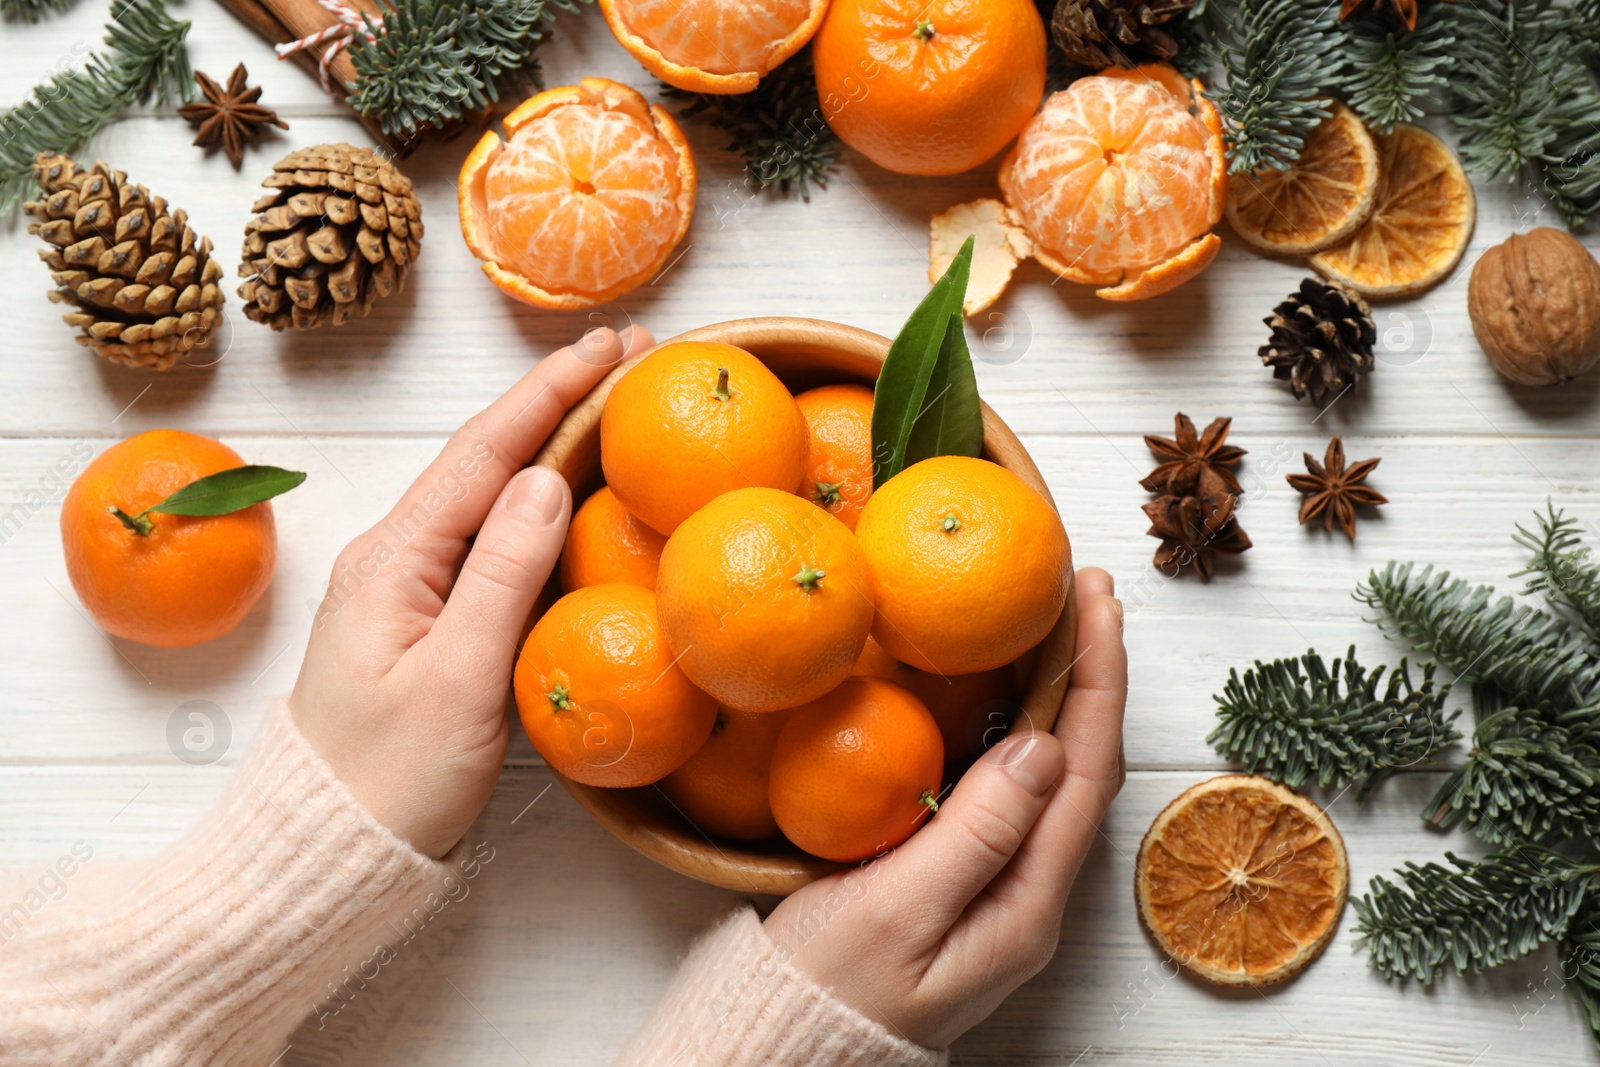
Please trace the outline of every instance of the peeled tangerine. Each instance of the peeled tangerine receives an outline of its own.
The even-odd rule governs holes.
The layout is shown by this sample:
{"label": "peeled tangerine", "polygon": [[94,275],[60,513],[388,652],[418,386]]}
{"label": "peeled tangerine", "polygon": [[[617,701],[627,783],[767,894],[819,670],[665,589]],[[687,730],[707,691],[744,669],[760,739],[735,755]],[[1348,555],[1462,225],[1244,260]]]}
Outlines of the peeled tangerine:
{"label": "peeled tangerine", "polygon": [[1034,257],[1064,279],[1100,287],[1096,295],[1112,301],[1135,301],[1167,292],[1202,271],[1214,259],[1221,241],[1211,230],[1221,218],[1228,188],[1221,123],[1215,108],[1199,94],[1203,87],[1164,64],[1150,64],[1131,70],[1112,69],[1079,80],[1047,100],[1001,165],[999,181],[1007,205],[1032,242]]}
{"label": "peeled tangerine", "polygon": [[688,230],[693,212],[697,175],[689,146],[671,115],[629,87],[604,79],[587,77],[580,84],[543,91],[516,108],[503,122],[509,141],[491,131],[485,134],[463,165],[457,194],[465,242],[494,284],[509,295],[539,308],[580,309],[615,299],[658,274]]}
{"label": "peeled tangerine", "polygon": [[738,94],[753,91],[763,77],[811,41],[828,8],[828,0],[599,0],[602,12],[616,39],[645,69],[668,84],[687,91],[717,94]]}

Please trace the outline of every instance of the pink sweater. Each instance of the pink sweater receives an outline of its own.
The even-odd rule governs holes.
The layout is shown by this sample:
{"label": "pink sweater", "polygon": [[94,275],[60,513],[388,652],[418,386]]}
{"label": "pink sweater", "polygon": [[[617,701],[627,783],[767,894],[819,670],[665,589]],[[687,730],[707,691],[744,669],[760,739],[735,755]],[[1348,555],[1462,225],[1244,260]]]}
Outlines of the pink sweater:
{"label": "pink sweater", "polygon": [[[30,914],[0,914],[0,1062],[7,1067],[175,1067],[182,1065],[265,1067],[284,1051],[291,1031],[346,970],[398,939],[448,892],[446,880],[469,872],[475,858],[462,847],[438,862],[421,856],[372,819],[298,732],[282,705],[269,715],[213,812],[167,850],[146,862],[73,871],[72,894]],[[903,1041],[842,1003],[779,956],[751,906],[734,908],[696,941],[655,1011],[616,1062],[633,1067],[716,1065],[939,1067],[948,1057]]]}

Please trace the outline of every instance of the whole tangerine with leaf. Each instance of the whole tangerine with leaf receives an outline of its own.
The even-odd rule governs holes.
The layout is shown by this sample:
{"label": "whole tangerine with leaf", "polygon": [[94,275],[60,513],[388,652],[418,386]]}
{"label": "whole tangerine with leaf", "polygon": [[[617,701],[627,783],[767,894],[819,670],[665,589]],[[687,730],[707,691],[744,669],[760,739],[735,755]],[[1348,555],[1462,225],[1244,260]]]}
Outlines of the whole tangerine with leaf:
{"label": "whole tangerine with leaf", "polygon": [[1044,94],[1047,44],[1043,20],[1031,0],[833,0],[811,46],[823,117],[844,142],[887,170],[913,175],[951,175],[971,170],[999,153],[1028,123]]}
{"label": "whole tangerine with leaf", "polygon": [[592,585],[626,582],[654,590],[661,553],[667,538],[645,524],[624,507],[609,486],[602,486],[577,509],[570,522],[559,565],[562,590],[569,592]]}
{"label": "whole tangerine with leaf", "polygon": [[708,502],[728,491],[752,486],[769,487],[793,494],[800,486],[807,462],[808,432],[804,415],[783,383],[755,355],[731,345],[701,342],[675,342],[657,347],[625,372],[609,394],[601,416],[601,462],[607,483],[625,508],[652,528],[667,535]]}
{"label": "whole tangerine with leaf", "polygon": [[653,783],[679,767],[705,743],[716,719],[716,701],[696,688],[679,669],[658,625],[656,596],[649,590],[625,583],[609,583],[568,592],[538,620],[523,645],[514,671],[513,688],[520,718],[531,742],[550,766],[570,779],[593,786],[632,787]]}
{"label": "whole tangerine with leaf", "polygon": [[1168,64],[1148,64],[1127,71],[1116,67],[1076,81],[1047,100],[1002,163],[998,178],[1006,203],[1031,240],[1033,256],[1063,279],[1096,287],[1096,296],[1113,301],[1141,300],[1169,291],[1203,271],[1215,257],[1221,241],[1212,231],[1223,215],[1228,186],[1221,119],[1198,81],[1186,80]]}
{"label": "whole tangerine with leaf", "polygon": [[795,397],[807,424],[809,436],[805,473],[800,492],[854,530],[861,511],[872,492],[873,470],[872,435],[873,391],[865,386],[844,384],[816,387]]}
{"label": "whole tangerine with leaf", "polygon": [[269,499],[301,484],[306,474],[268,466],[246,465],[237,452],[217,440],[176,430],[147,431],[111,446],[94,459],[76,479],[63,500],[60,527],[68,576],[85,609],[99,626],[112,635],[159,647],[184,647],[219,637],[235,628],[262,596],[273,576],[277,535]]}
{"label": "whole tangerine with leaf", "polygon": [[549,89],[525,101],[504,119],[505,139],[492,130],[483,135],[462,166],[458,186],[458,206],[464,239],[492,282],[506,294],[539,308],[579,309],[611,301],[654,277],[665,267],[692,221],[697,180],[692,151],[673,117],[630,87],[602,78],[586,78],[577,85]]}
{"label": "whole tangerine with leaf", "polygon": [[779,735],[790,717],[787,712],[740,712],[719,708],[710,737],[692,757],[658,784],[662,792],[686,819],[703,832],[739,840],[761,840],[779,833],[768,796],[772,758]]}
{"label": "whole tangerine with leaf", "polygon": [[663,551],[657,585],[660,626],[682,672],[726,707],[742,711],[776,712],[822,696],[848,676],[861,652],[873,619],[873,587],[863,550],[846,526],[822,509],[792,493],[750,486],[720,495],[676,528]]}
{"label": "whole tangerine with leaf", "polygon": [[938,807],[945,755],[938,727],[922,702],[907,690],[875,677],[851,677],[824,697],[795,709],[781,732],[771,761],[770,796],[774,817],[787,838],[808,853],[839,862],[853,862],[877,855],[905,841]]}
{"label": "whole tangerine with leaf", "polygon": [[693,93],[738,94],[753,91],[763,77],[801,49],[813,37],[828,7],[828,0],[598,0],[603,16],[616,39],[646,70],[671,86]]}

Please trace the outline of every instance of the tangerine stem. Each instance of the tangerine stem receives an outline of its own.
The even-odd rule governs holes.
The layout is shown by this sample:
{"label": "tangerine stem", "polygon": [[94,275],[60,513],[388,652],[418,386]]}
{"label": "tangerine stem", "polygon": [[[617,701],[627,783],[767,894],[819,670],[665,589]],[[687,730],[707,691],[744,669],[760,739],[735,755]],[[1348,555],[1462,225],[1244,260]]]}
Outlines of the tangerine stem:
{"label": "tangerine stem", "polygon": [[952,533],[960,529],[962,524],[953,512],[944,516],[940,524],[941,529],[945,532]]}
{"label": "tangerine stem", "polygon": [[931,39],[934,35],[934,28],[931,20],[918,20],[915,26],[914,34],[917,38],[925,42]]}
{"label": "tangerine stem", "polygon": [[721,400],[731,399],[732,393],[730,386],[730,370],[725,367],[719,367],[717,382],[712,395]]}
{"label": "tangerine stem", "polygon": [[918,802],[927,807],[933,812],[938,812],[939,805],[934,792],[930,789],[925,789],[919,798]]}
{"label": "tangerine stem", "polygon": [[815,589],[822,578],[826,576],[825,571],[814,568],[809,565],[803,565],[801,570],[791,579],[809,591]]}
{"label": "tangerine stem", "polygon": [[546,698],[550,701],[555,709],[564,711],[571,710],[570,691],[569,687],[556,683],[551,691],[545,694]]}
{"label": "tangerine stem", "polygon": [[817,482],[815,498],[818,503],[826,507],[830,507],[840,502],[842,498],[839,491],[845,483],[827,483]]}
{"label": "tangerine stem", "polygon": [[121,509],[113,505],[108,507],[107,511],[114,515],[128,529],[143,536],[148,536],[153,530],[153,523],[145,517],[146,512],[130,516]]}

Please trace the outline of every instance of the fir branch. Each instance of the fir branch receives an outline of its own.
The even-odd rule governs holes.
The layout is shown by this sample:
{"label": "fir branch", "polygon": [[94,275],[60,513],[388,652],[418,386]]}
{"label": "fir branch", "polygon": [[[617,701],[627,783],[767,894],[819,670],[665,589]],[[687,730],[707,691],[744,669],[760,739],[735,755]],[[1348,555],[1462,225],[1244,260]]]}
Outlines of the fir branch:
{"label": "fir branch", "polygon": [[1318,98],[1326,83],[1335,82],[1343,60],[1344,38],[1338,27],[1336,9],[1325,0],[1238,0],[1217,47],[1217,60],[1224,77],[1223,88],[1207,93],[1222,114],[1229,147],[1230,172],[1252,171],[1264,166],[1286,168],[1297,158],[1306,138],[1329,113],[1325,100]]}
{"label": "fir branch", "polygon": [[[1551,157],[1552,148],[1585,106],[1594,94],[1592,83],[1582,64],[1582,48],[1574,49],[1565,9],[1548,0],[1475,0],[1470,4],[1457,4],[1450,19],[1457,40],[1451,85],[1452,121],[1460,132],[1463,164],[1486,178],[1515,173]],[[1586,118],[1592,126],[1594,112],[1591,104]]]}
{"label": "fir branch", "polygon": [[1409,862],[1396,872],[1400,885],[1380,876],[1372,880],[1369,893],[1351,902],[1359,918],[1357,933],[1370,954],[1369,964],[1391,979],[1411,977],[1427,985],[1447,970],[1473,974],[1522,956],[1546,942],[1562,937],[1594,884],[1596,868],[1538,846],[1522,846],[1492,854],[1480,861],[1464,860],[1447,851],[1445,857],[1455,869],[1431,862],[1421,865]]}
{"label": "fir branch", "polygon": [[383,0],[383,29],[370,44],[358,35],[348,51],[358,76],[349,100],[359,113],[378,122],[384,133],[409,139],[426,128],[440,129],[458,122],[469,112],[487,108],[507,92],[542,87],[534,52],[549,36],[549,25],[560,12],[575,12],[591,0]]}
{"label": "fir branch", "polygon": [[1590,894],[1582,911],[1569,926],[1560,948],[1560,974],[1581,1010],[1597,1049],[1600,1049],[1600,894]]}
{"label": "fir branch", "polygon": [[49,13],[67,10],[76,0],[0,0],[0,15],[7,19],[36,22]]}
{"label": "fir branch", "polygon": [[193,89],[185,42],[190,23],[169,18],[162,0],[114,0],[103,49],[91,54],[82,68],[66,71],[34,89],[31,98],[0,116],[0,213],[12,210],[32,188],[31,162],[39,152],[69,153],[78,149],[126,107],[173,98],[187,100]]}
{"label": "fir branch", "polygon": [[1437,86],[1446,84],[1454,37],[1450,31],[1451,22],[1441,14],[1444,9],[1438,4],[1421,7],[1417,30],[1408,32],[1385,19],[1369,18],[1354,19],[1345,26],[1349,41],[1348,62],[1341,84],[1347,103],[1374,131],[1387,133],[1398,123],[1413,121],[1424,113],[1420,102],[1431,96]]}
{"label": "fir branch", "polygon": [[1516,703],[1532,707],[1574,708],[1585,705],[1596,686],[1597,663],[1588,655],[1585,635],[1559,618],[1495,595],[1491,586],[1470,587],[1464,579],[1451,579],[1448,571],[1434,573],[1431,565],[1414,574],[1414,564],[1390,563],[1384,571],[1374,571],[1354,595],[1380,613],[1375,621],[1389,636],[1405,639],[1464,678],[1491,683]]}
{"label": "fir branch", "polygon": [[1296,790],[1313,779],[1318,786],[1344,786],[1362,780],[1358,801],[1394,770],[1426,761],[1460,736],[1452,724],[1458,712],[1446,716],[1443,706],[1450,688],[1434,689],[1434,665],[1424,664],[1422,688],[1413,687],[1405,661],[1388,678],[1388,685],[1380,696],[1384,666],[1370,673],[1355,661],[1353,645],[1343,661],[1335,659],[1331,668],[1313,650],[1298,658],[1257,664],[1242,677],[1232,670],[1224,693],[1216,698],[1220,724],[1206,739],[1222,755]]}
{"label": "fir branch", "polygon": [[1533,532],[1518,523],[1514,540],[1529,551],[1528,567],[1514,573],[1510,577],[1533,576],[1524,588],[1525,596],[1542,592],[1550,603],[1571,611],[1584,625],[1592,636],[1600,634],[1600,561],[1591,558],[1591,548],[1583,543],[1581,535],[1582,524],[1547,502],[1546,512],[1534,514],[1539,531]]}
{"label": "fir branch", "polygon": [[1475,695],[1476,728],[1468,761],[1455,770],[1424,811],[1424,818],[1438,829],[1466,828],[1485,841],[1502,844],[1526,841],[1553,843],[1568,839],[1600,840],[1600,709],[1584,708],[1553,715],[1523,708],[1505,707],[1498,694],[1480,689]]}
{"label": "fir branch", "polygon": [[[1536,179],[1569,228],[1577,228],[1600,215],[1600,129],[1592,124],[1575,123],[1550,145],[1546,157],[1538,163]],[[1593,113],[1600,114],[1600,103],[1596,103]]]}
{"label": "fir branch", "polygon": [[712,126],[730,136],[729,150],[738,151],[744,160],[747,186],[754,190],[775,190],[784,197],[796,192],[808,202],[813,185],[826,188],[828,174],[837,162],[840,142],[827,123],[819,102],[809,46],[763,78],[753,92],[738,95],[694,94],[663,85],[664,96],[688,101],[679,113],[686,119],[706,113]]}

